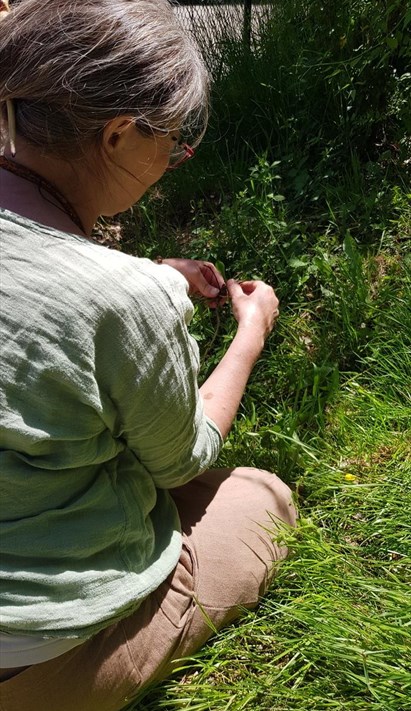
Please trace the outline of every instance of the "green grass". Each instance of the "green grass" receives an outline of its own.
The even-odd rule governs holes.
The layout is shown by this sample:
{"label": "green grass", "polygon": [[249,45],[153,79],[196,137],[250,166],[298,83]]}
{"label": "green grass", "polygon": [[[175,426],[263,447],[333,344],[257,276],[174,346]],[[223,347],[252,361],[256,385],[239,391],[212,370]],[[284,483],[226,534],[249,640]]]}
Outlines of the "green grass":
{"label": "green grass", "polygon": [[234,196],[241,189],[251,166],[266,152],[269,161],[281,160],[281,193],[290,201],[296,201],[306,220],[322,213],[327,221],[331,211],[344,230],[349,225],[352,232],[366,240],[374,239],[374,227],[387,212],[387,185],[407,186],[406,162],[410,155],[411,113],[411,44],[410,35],[411,11],[407,0],[394,0],[388,3],[377,0],[279,0],[259,8],[260,20],[254,28],[251,51],[245,51],[241,39],[236,38],[233,26],[241,11],[228,21],[225,8],[216,6],[205,22],[198,21],[197,37],[214,78],[209,129],[191,165],[171,178],[167,189],[173,193],[173,200],[168,203],[169,218],[178,220],[194,204],[197,211],[199,193],[203,194],[206,206],[210,207],[224,195]]}
{"label": "green grass", "polygon": [[[188,256],[218,262],[227,277],[259,277],[274,285],[281,301],[281,316],[252,375],[232,432],[225,442],[218,465],[252,465],[277,472],[293,488],[301,515],[297,531],[283,531],[291,554],[279,567],[271,590],[256,612],[246,612],[241,621],[222,631],[190,660],[182,660],[178,673],[132,705],[135,711],[411,711],[411,196],[409,188],[410,74],[411,45],[407,32],[411,19],[408,5],[401,0],[389,4],[359,0],[338,3],[285,0],[277,5],[272,20],[260,27],[259,40],[249,54],[228,34],[212,58],[215,75],[211,126],[195,161],[165,179],[124,222],[125,249],[143,256]],[[192,329],[203,356],[202,379],[215,367],[236,328],[227,306],[216,314],[197,301]]]}
{"label": "green grass", "polygon": [[[258,610],[222,632],[192,659],[182,661],[179,673],[132,707],[141,711],[286,711],[342,709],[353,711],[406,711],[411,708],[411,393],[411,253],[409,196],[391,192],[397,214],[374,246],[362,244],[330,220],[328,228],[310,230],[287,217],[287,206],[266,197],[266,162],[251,173],[254,184],[207,220],[182,238],[178,230],[168,247],[191,255],[223,259],[227,274],[250,272],[276,282],[282,297],[282,315],[251,378],[236,422],[219,459],[219,465],[247,464],[278,472],[294,489],[301,516],[297,532],[285,532],[291,556],[281,565],[271,591]],[[198,303],[192,328],[206,357],[202,374],[204,378],[221,356],[235,327],[227,307],[217,316]],[[161,237],[158,245],[148,244],[147,250],[161,251]]]}

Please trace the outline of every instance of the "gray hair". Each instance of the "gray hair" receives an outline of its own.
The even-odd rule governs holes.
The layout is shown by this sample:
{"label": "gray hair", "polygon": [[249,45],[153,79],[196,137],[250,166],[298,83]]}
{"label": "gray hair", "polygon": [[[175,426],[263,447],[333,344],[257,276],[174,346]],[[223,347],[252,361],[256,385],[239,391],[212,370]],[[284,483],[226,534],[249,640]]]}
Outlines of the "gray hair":
{"label": "gray hair", "polygon": [[18,133],[45,152],[63,157],[76,155],[84,147],[99,143],[105,125],[114,118],[122,115],[132,117],[141,131],[153,134],[179,130],[186,139],[188,134],[199,140],[206,127],[209,81],[207,72],[196,45],[180,26],[171,6],[166,0],[46,0],[18,0],[0,24],[0,102],[13,102]]}

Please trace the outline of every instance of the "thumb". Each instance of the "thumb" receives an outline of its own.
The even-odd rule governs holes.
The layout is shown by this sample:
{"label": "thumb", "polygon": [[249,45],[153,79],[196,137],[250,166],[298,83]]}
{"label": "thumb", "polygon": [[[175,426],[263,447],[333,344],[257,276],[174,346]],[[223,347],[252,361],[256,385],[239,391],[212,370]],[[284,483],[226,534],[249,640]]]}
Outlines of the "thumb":
{"label": "thumb", "polygon": [[233,299],[237,296],[243,295],[243,290],[239,282],[238,282],[233,279],[229,279],[227,282],[227,287],[230,298]]}
{"label": "thumb", "polygon": [[209,283],[200,271],[196,280],[196,286],[201,295],[207,298],[216,298],[219,294],[219,288]]}

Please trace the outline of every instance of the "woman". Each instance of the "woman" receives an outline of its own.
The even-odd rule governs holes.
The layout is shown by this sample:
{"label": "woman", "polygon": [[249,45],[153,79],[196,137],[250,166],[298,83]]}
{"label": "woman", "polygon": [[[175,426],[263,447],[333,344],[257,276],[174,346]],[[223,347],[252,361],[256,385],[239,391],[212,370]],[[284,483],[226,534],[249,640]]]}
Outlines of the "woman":
{"label": "woman", "polygon": [[159,264],[112,251],[93,242],[90,233],[98,215],[113,215],[132,206],[164,173],[194,152],[184,142],[190,134],[198,138],[204,130],[207,102],[207,75],[196,48],[180,29],[166,0],[19,0],[10,12],[3,0],[0,30],[0,99],[2,103],[4,155],[0,163],[0,225],[2,246],[1,465],[2,498],[1,579],[1,710],[113,711],[121,708],[147,685],[171,672],[175,660],[196,651],[212,632],[239,615],[239,606],[255,607],[285,549],[275,542],[274,521],[296,522],[288,488],[275,475],[252,469],[210,470],[236,413],[249,375],[278,314],[278,301],[272,289],[262,282],[226,283],[239,328],[223,359],[201,388],[197,388],[198,351],[186,328],[193,311],[187,294],[199,293],[216,304],[225,281],[210,263],[170,259]]}

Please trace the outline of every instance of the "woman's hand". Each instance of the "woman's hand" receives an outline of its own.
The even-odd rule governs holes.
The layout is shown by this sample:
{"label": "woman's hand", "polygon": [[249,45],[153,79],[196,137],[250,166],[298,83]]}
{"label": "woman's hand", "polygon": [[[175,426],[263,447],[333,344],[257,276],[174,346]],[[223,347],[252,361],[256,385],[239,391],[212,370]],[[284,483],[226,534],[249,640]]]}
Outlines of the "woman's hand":
{"label": "woman's hand", "polygon": [[270,333],[279,314],[279,301],[275,294],[274,290],[268,285],[261,281],[247,281],[239,283],[232,279],[227,282],[228,293],[232,301],[232,308],[234,316],[238,322],[239,330],[252,330],[265,339]]}
{"label": "woman's hand", "polygon": [[225,302],[225,294],[221,294],[222,287],[225,287],[225,282],[222,276],[213,264],[204,261],[176,258],[162,259],[162,263],[172,267],[179,271],[187,279],[189,286],[189,293],[191,296],[196,295],[206,298],[209,302],[209,306],[214,308],[220,304]]}

